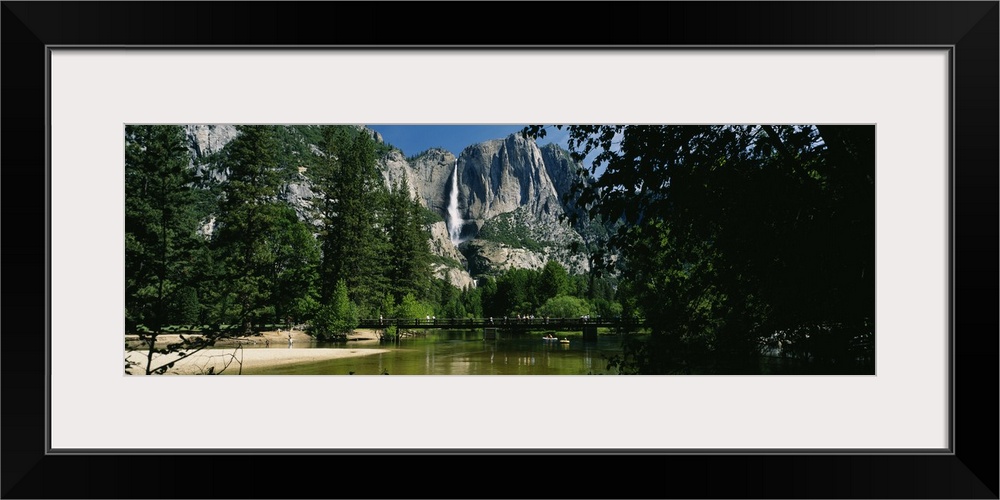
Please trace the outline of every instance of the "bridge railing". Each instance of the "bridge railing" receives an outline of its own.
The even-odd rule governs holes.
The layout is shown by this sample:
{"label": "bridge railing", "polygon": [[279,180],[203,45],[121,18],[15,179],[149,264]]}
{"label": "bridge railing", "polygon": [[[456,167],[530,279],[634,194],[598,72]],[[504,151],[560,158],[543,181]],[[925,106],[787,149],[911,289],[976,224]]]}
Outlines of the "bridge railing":
{"label": "bridge railing", "polygon": [[490,327],[546,327],[561,328],[591,325],[602,327],[617,327],[622,326],[643,327],[645,322],[640,320],[609,318],[536,318],[497,317],[493,318],[428,318],[422,319],[400,318],[381,318],[363,319],[359,321],[359,328],[382,328],[393,326],[400,328],[467,328]]}

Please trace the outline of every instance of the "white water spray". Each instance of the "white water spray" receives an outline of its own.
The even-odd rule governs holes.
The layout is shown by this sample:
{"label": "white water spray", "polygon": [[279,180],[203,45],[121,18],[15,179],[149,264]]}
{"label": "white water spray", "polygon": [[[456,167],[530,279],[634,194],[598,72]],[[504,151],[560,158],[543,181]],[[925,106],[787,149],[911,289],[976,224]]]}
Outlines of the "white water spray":
{"label": "white water spray", "polygon": [[460,216],[458,208],[458,182],[457,177],[458,173],[457,169],[458,161],[456,160],[453,172],[450,196],[448,207],[448,219],[449,235],[452,242],[457,246],[462,241],[460,240],[462,229],[463,221]]}

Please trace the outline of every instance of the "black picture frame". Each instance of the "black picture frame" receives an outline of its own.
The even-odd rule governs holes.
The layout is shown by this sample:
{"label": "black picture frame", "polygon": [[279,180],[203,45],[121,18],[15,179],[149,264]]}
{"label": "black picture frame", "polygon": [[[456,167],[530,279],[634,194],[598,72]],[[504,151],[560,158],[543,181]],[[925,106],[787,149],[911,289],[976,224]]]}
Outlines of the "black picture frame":
{"label": "black picture frame", "polygon": [[[999,2],[800,2],[482,3],[473,8],[468,3],[184,2],[5,2],[2,7],[3,131],[4,258],[10,270],[33,269],[34,275],[9,274],[4,293],[2,368],[2,494],[4,498],[207,498],[408,497],[751,498],[997,498],[998,252],[998,82]],[[953,454],[642,454],[596,455],[508,453],[443,453],[328,455],[270,454],[48,454],[46,449],[48,229],[47,170],[47,48],[54,45],[87,47],[146,46],[489,46],[737,46],[952,47],[953,95],[953,372]],[[329,485],[325,478],[340,476],[346,484]],[[142,421],[121,432],[142,432]],[[488,20],[473,14],[488,10]]]}

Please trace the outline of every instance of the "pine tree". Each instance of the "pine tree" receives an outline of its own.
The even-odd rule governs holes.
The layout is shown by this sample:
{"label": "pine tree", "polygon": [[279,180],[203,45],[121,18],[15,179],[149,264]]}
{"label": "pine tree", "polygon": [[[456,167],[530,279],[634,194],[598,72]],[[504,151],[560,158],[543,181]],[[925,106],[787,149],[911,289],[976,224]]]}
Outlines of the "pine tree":
{"label": "pine tree", "polygon": [[193,210],[195,194],[183,129],[178,126],[129,125],[125,130],[125,317],[127,331],[139,333],[141,339],[149,345],[145,370],[148,375],[154,371],[152,364],[156,339],[166,325],[192,322],[197,319],[200,307],[194,261],[201,241],[196,237],[197,218]]}
{"label": "pine tree", "polygon": [[543,303],[549,299],[568,294],[570,289],[568,273],[564,267],[556,261],[548,261],[542,270],[539,280],[538,290],[539,300]]}
{"label": "pine tree", "polygon": [[349,300],[347,286],[345,280],[339,280],[335,288],[330,302],[320,308],[310,326],[310,333],[320,338],[331,336],[344,335],[356,328],[358,321],[357,307]]}
{"label": "pine tree", "polygon": [[275,220],[275,238],[270,241],[272,246],[269,252],[274,258],[268,277],[274,288],[274,292],[272,301],[275,319],[285,323],[295,324],[310,316],[319,299],[317,287],[320,256],[319,245],[306,224],[298,219],[294,210],[283,206]]}
{"label": "pine tree", "polygon": [[421,205],[410,198],[408,186],[405,180],[391,191],[387,197],[385,235],[389,250],[385,269],[391,291],[397,302],[401,300],[408,293],[424,299],[429,299],[426,295],[430,288],[430,259],[429,236],[423,224]]}
{"label": "pine tree", "polygon": [[277,248],[281,246],[282,230],[290,208],[277,200],[281,179],[278,167],[279,145],[271,126],[240,126],[240,134],[226,148],[222,163],[229,175],[223,186],[223,196],[217,221],[218,228],[214,243],[225,266],[223,284],[230,306],[227,319],[240,327],[243,334],[251,333],[253,324],[274,313],[272,301],[275,290],[275,264],[277,260]]}
{"label": "pine tree", "polygon": [[386,291],[386,280],[382,272],[383,238],[377,231],[380,214],[378,209],[382,204],[382,184],[375,168],[375,149],[373,141],[368,135],[345,127],[324,127],[321,149],[324,156],[315,170],[314,180],[318,190],[326,195],[319,210],[325,227],[321,233],[322,242],[321,289],[324,304],[329,302],[338,282],[344,280],[353,301],[366,311],[376,309]]}

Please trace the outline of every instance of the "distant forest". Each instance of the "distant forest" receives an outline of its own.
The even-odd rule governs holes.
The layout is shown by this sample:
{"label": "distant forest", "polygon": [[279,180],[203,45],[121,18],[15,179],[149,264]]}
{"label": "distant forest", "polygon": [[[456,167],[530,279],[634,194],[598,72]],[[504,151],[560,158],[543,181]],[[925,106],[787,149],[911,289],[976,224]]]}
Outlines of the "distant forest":
{"label": "distant forest", "polygon": [[[433,278],[429,265],[440,258],[429,251],[427,224],[441,219],[409,197],[406,184],[386,187],[377,170],[376,158],[388,148],[353,126],[239,126],[240,135],[209,160],[228,176],[220,184],[207,183],[196,177],[181,126],[129,126],[126,130],[126,331],[148,333],[180,328],[230,329],[244,335],[269,325],[308,324],[309,331],[321,337],[350,331],[360,318],[450,318],[546,315],[553,317],[621,314],[609,278],[570,276],[560,264],[550,261],[543,270],[512,269],[499,276],[483,278],[478,287],[459,290],[444,280]],[[322,200],[313,208],[320,225],[314,226],[278,197],[282,186],[304,171]]]}

